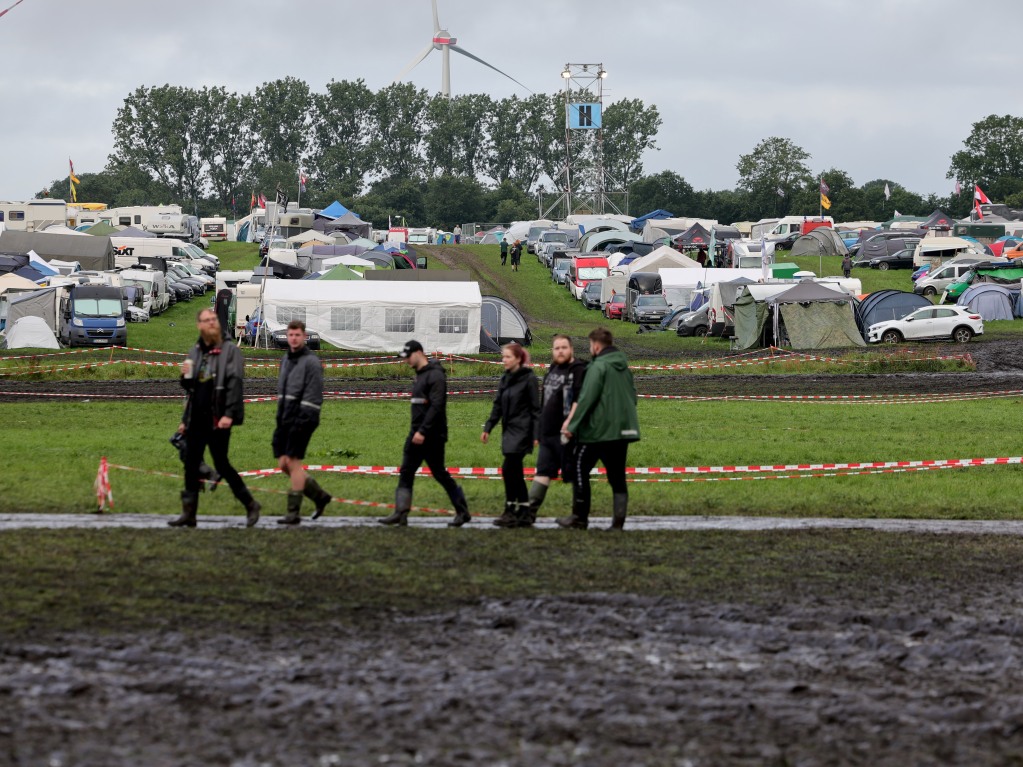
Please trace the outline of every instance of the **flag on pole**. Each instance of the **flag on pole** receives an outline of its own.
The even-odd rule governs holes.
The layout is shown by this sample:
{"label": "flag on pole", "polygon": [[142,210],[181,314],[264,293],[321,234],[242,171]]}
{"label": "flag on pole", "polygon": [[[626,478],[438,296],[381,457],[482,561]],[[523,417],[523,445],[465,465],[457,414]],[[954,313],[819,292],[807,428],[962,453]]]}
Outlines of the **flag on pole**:
{"label": "flag on pole", "polygon": [[278,187],[276,191],[275,200],[276,204],[283,210],[287,210],[288,200],[287,194],[283,190]]}
{"label": "flag on pole", "polygon": [[785,192],[780,186],[776,188],[776,193],[781,197],[785,197]]}
{"label": "flag on pole", "polygon": [[267,201],[266,196],[261,193],[257,200],[258,206],[265,209]]}
{"label": "flag on pole", "polygon": [[69,188],[71,200],[73,202],[77,202],[77,195],[76,184],[80,184],[80,181],[76,175],[74,169],[73,162],[69,157]]}
{"label": "flag on pole", "polygon": [[300,168],[299,175],[299,187],[300,193],[306,193],[306,186],[308,178]]}
{"label": "flag on pole", "polygon": [[884,193],[886,201],[891,199],[891,191],[888,183],[886,182],[884,189]]}
{"label": "flag on pole", "polygon": [[830,194],[830,189],[821,176],[820,183],[820,192],[823,198],[824,197]]}
{"label": "flag on pole", "polygon": [[894,217],[898,217],[902,215],[896,210],[895,210],[893,215]]}
{"label": "flag on pole", "polygon": [[821,206],[825,209],[830,210],[831,206],[831,202],[829,198],[826,194],[822,192],[820,196],[820,202]]}
{"label": "flag on pole", "polygon": [[979,220],[983,220],[983,214],[980,207],[981,204],[990,204],[990,200],[977,184],[975,184],[974,200],[975,210]]}
{"label": "flag on pole", "polygon": [[250,211],[257,206],[257,200],[254,190],[251,194],[250,201]]}
{"label": "flag on pole", "polygon": [[955,185],[954,192],[958,197],[961,193],[962,189],[960,181],[957,178]]}

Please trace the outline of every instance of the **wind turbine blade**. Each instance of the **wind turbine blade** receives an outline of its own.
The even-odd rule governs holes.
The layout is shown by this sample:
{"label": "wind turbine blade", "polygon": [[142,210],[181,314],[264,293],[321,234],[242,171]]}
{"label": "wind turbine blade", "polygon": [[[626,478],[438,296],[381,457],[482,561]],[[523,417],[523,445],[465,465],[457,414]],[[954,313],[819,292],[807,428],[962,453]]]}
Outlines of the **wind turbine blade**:
{"label": "wind turbine blade", "polygon": [[428,56],[434,48],[432,42],[392,81],[392,84],[402,80],[405,76],[407,74]]}
{"label": "wind turbine blade", "polygon": [[[6,14],[11,10],[18,5],[20,5],[23,0],[18,0],[14,4],[5,9],[0,12],[0,18]],[[435,15],[436,13],[436,0],[434,0]]]}
{"label": "wind turbine blade", "polygon": [[501,74],[519,85],[527,91],[533,94],[533,91],[518,80],[480,58],[474,55],[462,48],[456,45],[448,45],[450,49],[460,54],[476,61]]}
{"label": "wind turbine blade", "polygon": [[439,16],[438,11],[437,0],[432,0],[433,21],[434,33],[435,35],[442,30],[439,23]]}

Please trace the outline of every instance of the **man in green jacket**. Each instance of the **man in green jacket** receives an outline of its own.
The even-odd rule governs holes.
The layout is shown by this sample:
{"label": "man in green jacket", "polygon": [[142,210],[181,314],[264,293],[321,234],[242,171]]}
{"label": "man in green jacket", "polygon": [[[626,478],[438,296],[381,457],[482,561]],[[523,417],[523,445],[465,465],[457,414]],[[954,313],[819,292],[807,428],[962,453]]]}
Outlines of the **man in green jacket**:
{"label": "man in green jacket", "polygon": [[562,528],[587,529],[591,500],[590,473],[599,460],[603,463],[613,494],[613,518],[610,530],[622,530],[627,516],[628,492],[625,478],[628,444],[640,439],[634,382],[624,353],[614,347],[611,332],[605,328],[596,328],[589,335],[590,351],[594,358],[587,370],[579,397],[562,430],[566,438],[575,437],[578,443],[573,491],[573,514],[556,521]]}

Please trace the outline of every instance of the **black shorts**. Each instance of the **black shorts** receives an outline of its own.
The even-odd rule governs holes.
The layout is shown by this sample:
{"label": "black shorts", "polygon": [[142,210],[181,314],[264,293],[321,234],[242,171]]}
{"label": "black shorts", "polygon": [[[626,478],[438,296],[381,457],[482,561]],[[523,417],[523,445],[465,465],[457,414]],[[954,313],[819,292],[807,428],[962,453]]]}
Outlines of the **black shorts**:
{"label": "black shorts", "polygon": [[564,446],[560,435],[541,436],[535,472],[535,476],[544,476],[555,480],[560,474],[564,482],[572,482],[571,469],[573,462],[575,444],[574,440]]}
{"label": "black shorts", "polygon": [[274,458],[286,457],[299,459],[304,459],[306,451],[315,427],[292,427],[278,425],[275,430],[272,439],[272,445]]}

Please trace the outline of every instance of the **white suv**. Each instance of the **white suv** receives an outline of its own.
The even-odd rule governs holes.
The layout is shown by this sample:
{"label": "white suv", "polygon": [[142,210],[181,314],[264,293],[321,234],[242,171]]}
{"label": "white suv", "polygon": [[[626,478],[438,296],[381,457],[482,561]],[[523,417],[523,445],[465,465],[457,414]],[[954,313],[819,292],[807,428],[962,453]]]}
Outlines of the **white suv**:
{"label": "white suv", "polygon": [[872,343],[882,342],[892,344],[908,340],[951,339],[959,343],[966,343],[975,335],[983,334],[984,330],[982,316],[961,306],[933,306],[918,309],[901,319],[882,322],[872,325],[868,331],[868,341]]}

